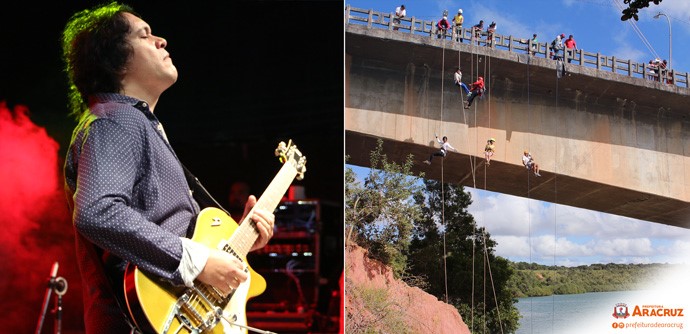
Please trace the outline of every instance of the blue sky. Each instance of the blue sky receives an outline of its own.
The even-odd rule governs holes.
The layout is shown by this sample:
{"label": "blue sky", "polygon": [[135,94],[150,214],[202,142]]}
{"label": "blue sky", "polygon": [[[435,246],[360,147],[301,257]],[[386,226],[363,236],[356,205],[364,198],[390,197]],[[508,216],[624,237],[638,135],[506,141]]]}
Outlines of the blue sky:
{"label": "blue sky", "polygon": [[[484,19],[485,26],[494,20],[497,24],[499,34],[528,38],[537,33],[540,42],[550,42],[557,34],[574,35],[578,47],[586,51],[641,62],[647,62],[657,56],[661,59],[669,59],[669,24],[665,17],[653,18],[659,11],[669,16],[671,23],[672,47],[672,66],[676,71],[685,72],[690,71],[690,64],[688,58],[690,47],[687,42],[690,38],[690,0],[663,0],[659,6],[653,5],[640,11],[636,25],[639,30],[639,35],[629,21],[620,21],[621,12],[616,3],[623,7],[623,0],[529,0],[517,1],[495,0],[469,1],[451,1],[443,0],[435,1],[421,0],[407,1],[351,0],[344,3],[357,8],[393,13],[398,5],[405,4],[408,17],[438,21],[444,10],[448,10],[450,19],[462,7],[466,26],[471,26]],[[652,48],[646,47],[646,40]]]}
{"label": "blue sky", "polygon": [[[586,210],[470,188],[465,188],[472,193],[474,201],[469,210],[481,226],[485,226],[498,243],[497,254],[513,261],[522,261],[571,266],[596,263],[690,263],[690,230]],[[526,38],[537,32],[540,42],[551,41],[558,33],[573,34],[579,47],[589,52],[596,52],[645,63],[658,55],[661,59],[668,59],[669,47],[668,23],[664,17],[653,19],[659,11],[669,15],[672,25],[673,47],[673,66],[677,71],[688,72],[690,68],[687,58],[689,48],[685,42],[690,40],[690,0],[664,0],[660,6],[653,5],[641,11],[637,27],[656,54],[651,51],[629,22],[620,21],[621,11],[614,2],[601,0],[525,1],[486,0],[480,1],[375,1],[354,0],[344,2],[356,8],[392,12],[401,4],[405,4],[408,17],[427,20],[438,20],[446,8],[452,16],[462,7],[466,25],[472,25],[483,19],[487,24],[494,20],[498,25],[498,32]],[[362,180],[368,173],[368,169],[349,165]]]}

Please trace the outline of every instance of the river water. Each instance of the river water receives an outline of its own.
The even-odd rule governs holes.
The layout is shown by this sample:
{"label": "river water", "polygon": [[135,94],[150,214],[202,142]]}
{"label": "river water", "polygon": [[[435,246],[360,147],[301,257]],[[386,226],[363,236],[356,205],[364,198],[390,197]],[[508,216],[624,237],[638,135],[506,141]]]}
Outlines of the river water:
{"label": "river water", "polygon": [[[690,314],[690,310],[685,311],[684,317],[650,317],[632,316],[622,319],[614,317],[614,307],[622,302],[628,309],[628,313],[632,315],[636,306],[651,305],[656,305],[670,308],[687,307],[688,302],[686,298],[679,299],[661,295],[652,291],[618,291],[616,292],[607,292],[523,298],[518,299],[517,307],[521,315],[520,326],[515,334],[590,333],[681,333],[690,330],[685,324],[681,324]],[[632,325],[632,323],[658,326],[662,323],[673,328],[626,328],[622,330],[615,326],[619,324]]]}

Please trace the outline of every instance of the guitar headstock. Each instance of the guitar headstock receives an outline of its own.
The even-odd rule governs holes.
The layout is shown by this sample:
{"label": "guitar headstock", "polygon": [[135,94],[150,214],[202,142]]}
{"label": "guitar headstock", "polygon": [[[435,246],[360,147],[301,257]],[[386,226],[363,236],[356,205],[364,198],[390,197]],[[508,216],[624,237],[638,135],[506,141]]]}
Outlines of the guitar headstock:
{"label": "guitar headstock", "polygon": [[306,171],[306,157],[298,150],[297,146],[293,144],[291,140],[287,144],[281,141],[278,146],[275,150],[275,154],[283,164],[288,163],[292,164],[295,169],[296,169],[297,173],[296,180],[302,180]]}

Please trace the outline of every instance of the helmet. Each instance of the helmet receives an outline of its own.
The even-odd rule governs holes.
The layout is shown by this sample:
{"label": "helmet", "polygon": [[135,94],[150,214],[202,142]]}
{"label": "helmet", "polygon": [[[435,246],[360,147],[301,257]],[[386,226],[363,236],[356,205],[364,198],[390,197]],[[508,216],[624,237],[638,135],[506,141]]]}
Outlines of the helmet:
{"label": "helmet", "polygon": [[528,154],[530,152],[528,150],[524,150],[524,154]]}
{"label": "helmet", "polygon": [[489,139],[489,141],[494,142],[496,141],[493,137]]}
{"label": "helmet", "polygon": [[564,38],[565,36],[566,35],[562,33],[560,36],[562,37],[560,38]]}
{"label": "helmet", "polygon": [[463,13],[463,10],[462,9],[458,9],[458,13],[461,14]]}

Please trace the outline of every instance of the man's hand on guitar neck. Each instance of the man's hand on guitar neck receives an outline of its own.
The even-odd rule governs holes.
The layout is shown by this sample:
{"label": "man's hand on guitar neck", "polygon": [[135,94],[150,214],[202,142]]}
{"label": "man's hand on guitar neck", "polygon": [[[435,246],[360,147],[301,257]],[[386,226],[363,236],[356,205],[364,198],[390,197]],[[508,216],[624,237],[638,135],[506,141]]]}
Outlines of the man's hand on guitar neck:
{"label": "man's hand on guitar neck", "polygon": [[[249,251],[253,251],[261,248],[266,245],[273,235],[273,230],[275,218],[274,214],[265,210],[257,208],[253,213],[252,219],[256,224],[256,228],[260,235]],[[256,203],[257,199],[254,195],[250,195],[246,203],[243,217],[240,222],[244,221],[247,215]]]}

